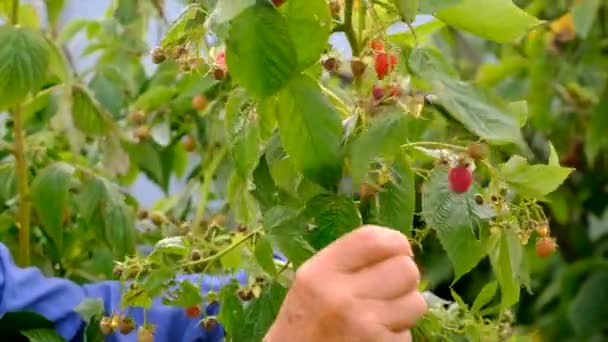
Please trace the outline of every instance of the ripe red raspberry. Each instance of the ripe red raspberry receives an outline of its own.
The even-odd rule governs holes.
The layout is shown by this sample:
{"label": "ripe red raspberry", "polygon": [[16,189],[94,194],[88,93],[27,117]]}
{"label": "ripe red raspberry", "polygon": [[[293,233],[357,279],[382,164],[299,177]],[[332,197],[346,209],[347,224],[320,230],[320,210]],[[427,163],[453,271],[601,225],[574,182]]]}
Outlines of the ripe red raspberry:
{"label": "ripe red raspberry", "polygon": [[448,177],[448,181],[450,190],[457,193],[464,193],[468,191],[472,183],[472,172],[465,166],[459,166],[449,170]]}
{"label": "ripe red raspberry", "polygon": [[377,75],[378,79],[382,80],[387,75],[393,70],[395,66],[398,62],[398,57],[395,55],[389,54],[385,52],[377,52],[375,56],[375,68]]}
{"label": "ripe red raspberry", "polygon": [[198,317],[201,313],[201,309],[199,305],[194,305],[196,306],[192,306],[185,308],[186,316],[190,318],[194,318]]}
{"label": "ripe red raspberry", "polygon": [[375,100],[378,101],[382,100],[384,97],[385,96],[383,87],[382,87],[379,85],[374,85],[372,89],[372,94]]}
{"label": "ripe red raspberry", "polygon": [[383,51],[385,47],[385,46],[384,42],[380,39],[373,39],[372,41],[371,39],[370,45],[371,49],[378,52],[379,51]]}

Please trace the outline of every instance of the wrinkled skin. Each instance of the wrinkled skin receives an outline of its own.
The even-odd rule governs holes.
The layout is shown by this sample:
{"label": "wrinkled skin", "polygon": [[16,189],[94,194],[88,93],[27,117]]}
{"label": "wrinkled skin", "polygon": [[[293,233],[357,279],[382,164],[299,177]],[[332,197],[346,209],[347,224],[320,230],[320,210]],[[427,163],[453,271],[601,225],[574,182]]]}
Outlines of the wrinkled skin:
{"label": "wrinkled skin", "polygon": [[420,279],[420,273],[414,261],[411,246],[404,236],[396,231],[374,226],[365,226],[337,240],[300,267],[277,318],[263,342],[308,342],[312,341],[353,342],[403,342],[412,340],[410,330],[426,310],[426,304],[421,294],[417,289]]}

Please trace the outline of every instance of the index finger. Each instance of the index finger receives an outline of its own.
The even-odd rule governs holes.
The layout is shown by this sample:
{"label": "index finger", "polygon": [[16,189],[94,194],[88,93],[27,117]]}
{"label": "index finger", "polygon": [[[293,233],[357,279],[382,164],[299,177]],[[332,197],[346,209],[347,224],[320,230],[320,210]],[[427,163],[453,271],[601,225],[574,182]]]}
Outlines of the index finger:
{"label": "index finger", "polygon": [[413,256],[412,249],[406,237],[398,231],[377,226],[367,225],[350,232],[334,242],[318,253],[317,257],[322,258],[326,258],[331,265],[336,269],[341,271],[354,272],[399,255]]}

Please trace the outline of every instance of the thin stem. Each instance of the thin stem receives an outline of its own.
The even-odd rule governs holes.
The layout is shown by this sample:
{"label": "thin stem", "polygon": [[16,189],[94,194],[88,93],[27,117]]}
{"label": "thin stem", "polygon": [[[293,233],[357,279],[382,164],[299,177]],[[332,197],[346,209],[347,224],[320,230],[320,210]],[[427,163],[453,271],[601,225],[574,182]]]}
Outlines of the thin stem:
{"label": "thin stem", "polygon": [[250,232],[244,236],[240,239],[234,242],[222,250],[215,254],[206,258],[181,264],[177,267],[180,268],[197,265],[197,264],[206,263],[214,261],[230,252],[242,244],[246,242],[252,238],[257,234],[261,232],[262,228],[258,228]]}
{"label": "thin stem", "polygon": [[344,32],[348,40],[351,47],[353,57],[354,56],[360,56],[360,47],[357,41],[354,30],[353,31],[352,20],[354,1],[352,0],[346,0],[345,5],[345,15],[344,28]]}
{"label": "thin stem", "polygon": [[13,0],[12,5],[12,11],[10,21],[11,21],[11,25],[15,26],[18,24],[19,16],[19,6],[20,8],[19,0]]}
{"label": "thin stem", "polygon": [[409,143],[401,145],[401,147],[407,149],[407,148],[422,147],[436,147],[454,150],[459,151],[466,151],[466,147],[451,144],[438,142],[412,142],[414,143]]}
{"label": "thin stem", "polygon": [[13,111],[13,115],[14,127],[13,131],[14,137],[14,152],[18,184],[19,201],[18,214],[19,238],[19,263],[21,267],[29,266],[30,262],[30,205],[27,166],[25,158],[25,138],[20,105],[17,105]]}
{"label": "thin stem", "polygon": [[209,192],[214,175],[216,171],[224,157],[226,153],[226,148],[222,147],[217,153],[205,171],[203,175],[203,182],[200,189],[200,197],[199,202],[192,225],[192,230],[197,230],[201,222],[206,209]]}

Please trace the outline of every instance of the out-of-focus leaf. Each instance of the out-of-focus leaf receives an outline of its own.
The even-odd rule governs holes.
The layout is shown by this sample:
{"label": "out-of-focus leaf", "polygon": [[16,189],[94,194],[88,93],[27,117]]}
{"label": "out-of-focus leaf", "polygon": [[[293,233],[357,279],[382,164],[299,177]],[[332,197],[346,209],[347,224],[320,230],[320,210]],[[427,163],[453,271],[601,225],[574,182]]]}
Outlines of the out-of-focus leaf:
{"label": "out-of-focus leaf", "polygon": [[586,38],[592,27],[596,19],[601,1],[599,0],[582,0],[574,4],[571,11],[575,30],[578,35],[583,38]]}
{"label": "out-of-focus leaf", "polygon": [[577,334],[582,337],[591,336],[595,332],[601,331],[607,328],[608,324],[604,318],[608,316],[608,291],[606,291],[606,285],[608,281],[608,270],[604,269],[592,273],[590,276],[580,287],[568,310],[568,318]]}
{"label": "out-of-focus leaf", "polygon": [[[470,32],[481,37],[499,42],[510,42],[522,36],[530,29],[540,23],[537,19],[516,6],[511,0],[463,0],[460,4],[443,9],[436,12],[435,16],[446,23],[459,29]],[[475,20],[471,20],[471,13],[475,13]]]}
{"label": "out-of-focus leaf", "polygon": [[63,342],[65,341],[63,337],[53,329],[33,329],[29,330],[21,331],[21,334],[28,338],[29,342]]}

